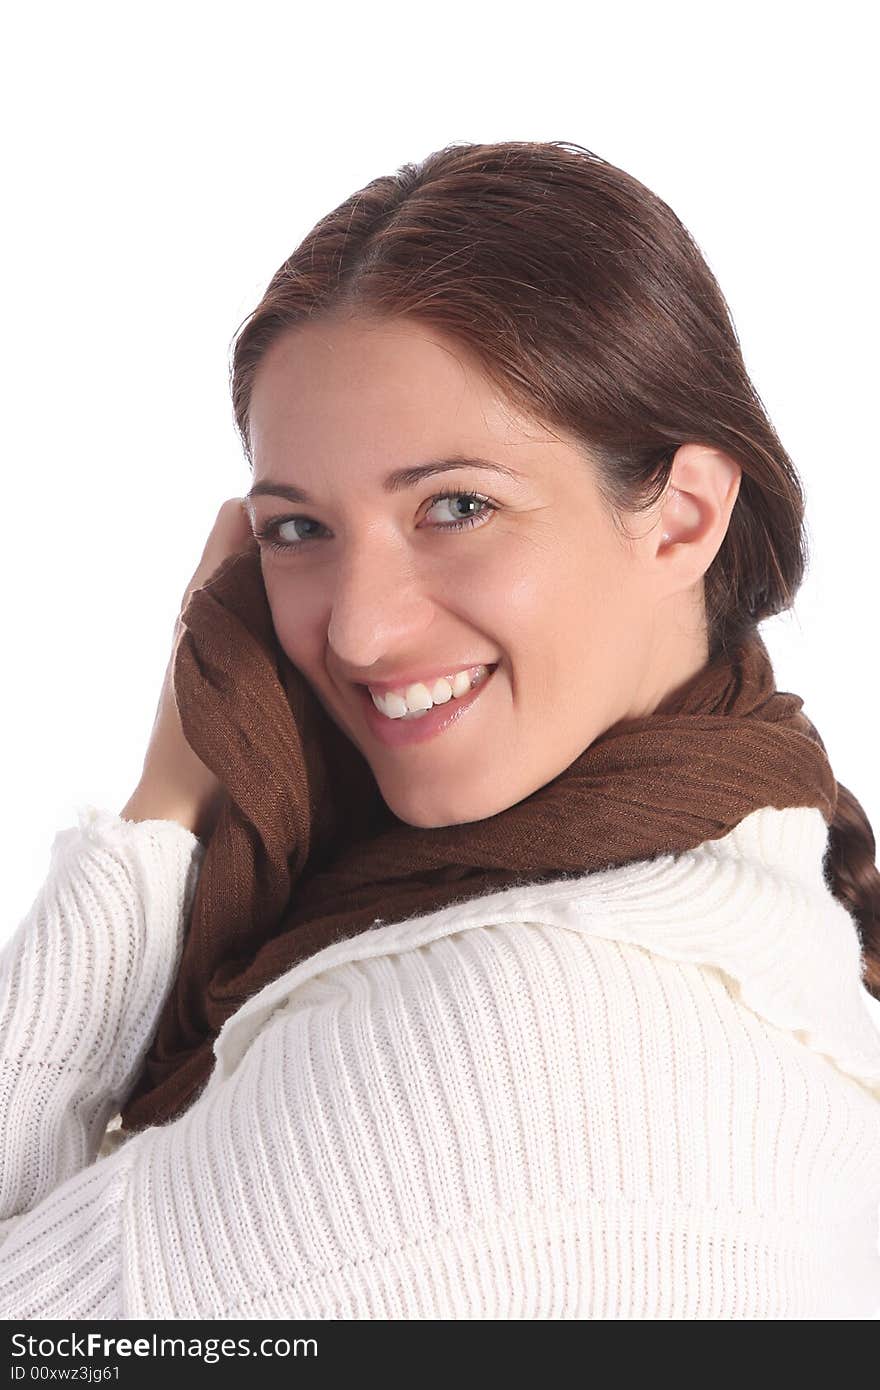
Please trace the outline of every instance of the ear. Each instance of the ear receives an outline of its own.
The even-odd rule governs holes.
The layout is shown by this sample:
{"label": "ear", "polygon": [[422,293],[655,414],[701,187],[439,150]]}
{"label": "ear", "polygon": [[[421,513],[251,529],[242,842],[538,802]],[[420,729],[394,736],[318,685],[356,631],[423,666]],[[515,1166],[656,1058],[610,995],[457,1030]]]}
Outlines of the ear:
{"label": "ear", "polygon": [[695,575],[705,573],[723,543],[741,482],[741,465],[730,455],[714,447],[695,443],[688,443],[679,447],[674,458],[666,491],[661,500],[655,529],[658,558],[665,552],[687,561],[687,566]]}

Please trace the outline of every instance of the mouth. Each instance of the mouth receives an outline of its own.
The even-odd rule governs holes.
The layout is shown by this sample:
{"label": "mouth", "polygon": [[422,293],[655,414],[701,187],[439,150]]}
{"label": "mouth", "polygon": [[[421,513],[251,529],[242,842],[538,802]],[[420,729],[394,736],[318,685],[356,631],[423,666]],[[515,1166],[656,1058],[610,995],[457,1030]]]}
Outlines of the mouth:
{"label": "mouth", "polygon": [[487,666],[487,676],[468,693],[460,697],[455,697],[426,711],[393,719],[381,713],[375,706],[367,685],[357,685],[356,690],[361,701],[365,720],[370,731],[379,742],[389,747],[401,747],[425,742],[456,725],[477,703],[484,692],[491,686],[499,663]]}

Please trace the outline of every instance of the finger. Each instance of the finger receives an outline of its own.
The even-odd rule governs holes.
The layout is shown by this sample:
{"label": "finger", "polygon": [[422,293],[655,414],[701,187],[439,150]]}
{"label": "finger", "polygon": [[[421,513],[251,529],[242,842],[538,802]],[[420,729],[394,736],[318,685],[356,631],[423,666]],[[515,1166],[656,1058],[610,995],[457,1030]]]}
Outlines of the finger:
{"label": "finger", "polygon": [[253,533],[248,513],[243,498],[231,498],[222,504],[204,547],[201,559],[187,586],[181,608],[185,607],[194,589],[202,586],[227,557],[240,552],[249,551],[256,553],[259,548]]}
{"label": "finger", "polygon": [[220,508],[205,546],[202,563],[213,561],[217,565],[227,556],[246,546],[249,541],[255,544],[249,516],[243,498],[232,498],[224,502]]}

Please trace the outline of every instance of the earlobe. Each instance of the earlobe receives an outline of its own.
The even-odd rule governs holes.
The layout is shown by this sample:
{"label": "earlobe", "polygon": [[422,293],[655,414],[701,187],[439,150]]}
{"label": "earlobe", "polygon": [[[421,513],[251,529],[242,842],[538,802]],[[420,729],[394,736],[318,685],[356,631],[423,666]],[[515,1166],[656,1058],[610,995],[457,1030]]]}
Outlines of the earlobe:
{"label": "earlobe", "polygon": [[[674,486],[670,485],[667,490],[666,497],[667,501],[671,500],[678,490]],[[671,538],[669,531],[664,529],[661,537],[662,543],[667,544],[670,542]]]}

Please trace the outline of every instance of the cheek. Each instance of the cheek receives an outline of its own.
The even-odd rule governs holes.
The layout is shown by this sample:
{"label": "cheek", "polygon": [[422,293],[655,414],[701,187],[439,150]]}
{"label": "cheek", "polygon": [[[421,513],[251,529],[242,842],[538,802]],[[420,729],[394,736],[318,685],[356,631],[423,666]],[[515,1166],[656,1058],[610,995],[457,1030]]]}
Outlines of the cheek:
{"label": "cheek", "polygon": [[320,632],[319,609],[315,587],[307,584],[295,585],[289,573],[285,574],[283,565],[274,566],[270,561],[263,566],[263,580],[275,632],[278,642],[290,660],[306,674],[319,664],[324,642]]}
{"label": "cheek", "polygon": [[530,648],[555,648],[574,620],[582,625],[598,600],[597,583],[600,567],[586,558],[581,547],[542,543],[512,546],[504,564],[499,564],[480,587],[490,594],[496,612],[506,629],[521,634],[520,647],[527,638]]}
{"label": "cheek", "polygon": [[514,706],[526,712],[542,708],[550,698],[558,700],[572,653],[571,635],[574,624],[583,618],[583,596],[572,582],[570,568],[563,563],[557,548],[538,543],[510,543],[479,576],[474,575],[457,610],[465,623],[482,632],[507,666]]}
{"label": "cheek", "polygon": [[585,711],[602,690],[613,684],[614,672],[622,673],[635,653],[631,652],[645,607],[644,599],[634,592],[633,566],[611,548],[591,545],[579,538],[569,538],[564,545],[519,547],[518,564],[505,568],[503,581],[496,586],[488,579],[479,601],[479,613],[485,616],[487,629],[510,657],[517,692],[547,702],[562,713],[568,703],[574,711]]}

